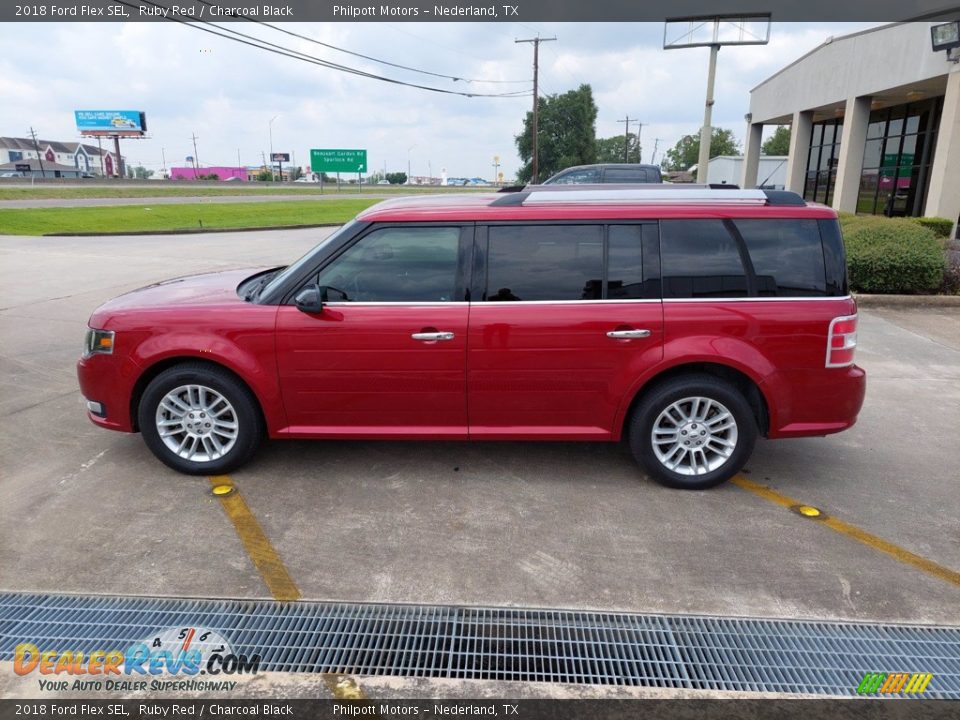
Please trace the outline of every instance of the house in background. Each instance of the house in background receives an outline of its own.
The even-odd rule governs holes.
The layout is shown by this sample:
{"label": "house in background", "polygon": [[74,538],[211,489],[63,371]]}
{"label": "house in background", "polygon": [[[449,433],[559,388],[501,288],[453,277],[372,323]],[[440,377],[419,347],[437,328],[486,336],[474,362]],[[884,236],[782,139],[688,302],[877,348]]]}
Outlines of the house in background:
{"label": "house in background", "polygon": [[[40,150],[38,154],[32,138],[0,137],[0,165],[43,161],[45,170],[55,164],[60,166],[61,177],[67,171],[76,172],[76,176],[90,175],[111,177],[119,167],[115,154],[104,148],[102,152],[97,146],[73,141],[66,142],[43,140],[38,140],[36,144]],[[40,176],[38,163],[38,168],[36,176]]]}

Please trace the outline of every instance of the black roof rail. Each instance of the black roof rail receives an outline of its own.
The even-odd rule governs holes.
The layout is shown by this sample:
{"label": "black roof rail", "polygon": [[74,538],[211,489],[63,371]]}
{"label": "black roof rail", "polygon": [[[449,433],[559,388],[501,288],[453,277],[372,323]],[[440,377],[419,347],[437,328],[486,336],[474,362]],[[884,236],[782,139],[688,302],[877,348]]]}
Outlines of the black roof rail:
{"label": "black roof rail", "polygon": [[489,206],[495,207],[512,206],[522,206],[524,201],[530,194],[523,186],[515,190],[509,191],[499,196],[489,203]]}
{"label": "black roof rail", "polygon": [[770,206],[790,206],[803,207],[807,205],[805,199],[794,191],[772,190],[763,190],[767,198],[767,204]]}

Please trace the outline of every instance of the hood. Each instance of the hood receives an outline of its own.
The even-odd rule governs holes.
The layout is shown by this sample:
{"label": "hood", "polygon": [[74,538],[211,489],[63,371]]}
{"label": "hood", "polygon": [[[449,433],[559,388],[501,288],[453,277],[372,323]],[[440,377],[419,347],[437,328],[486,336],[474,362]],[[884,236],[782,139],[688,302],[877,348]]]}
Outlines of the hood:
{"label": "hood", "polygon": [[206,273],[167,280],[138,289],[117,297],[105,303],[94,312],[93,317],[104,318],[117,313],[140,310],[158,310],[187,306],[203,306],[233,304],[241,304],[245,302],[237,295],[237,287],[244,279],[272,268],[246,268]]}

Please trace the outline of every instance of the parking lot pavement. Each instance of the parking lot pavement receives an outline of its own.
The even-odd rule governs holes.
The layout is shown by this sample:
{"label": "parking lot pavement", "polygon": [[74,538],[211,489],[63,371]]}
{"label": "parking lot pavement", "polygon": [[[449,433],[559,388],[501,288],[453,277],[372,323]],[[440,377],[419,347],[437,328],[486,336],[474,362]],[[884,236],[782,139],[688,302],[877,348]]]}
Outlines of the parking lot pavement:
{"label": "parking lot pavement", "polygon": [[[817,618],[838,618],[960,624],[960,584],[905,563],[820,521],[804,518],[733,483],[708,492],[667,491],[643,477],[622,445],[556,443],[271,442],[232,480],[305,599],[500,605]],[[153,459],[138,436],[100,431],[85,420],[73,372],[87,316],[100,301],[147,282],[208,269],[289,262],[330,231],[314,230],[127,238],[0,238],[0,454],[0,590],[209,597],[270,597],[269,590],[206,479],[178,475]],[[951,571],[960,569],[956,441],[960,418],[960,349],[942,340],[960,326],[960,311],[939,309],[946,330],[929,331],[921,309],[862,313],[858,360],[868,371],[868,397],[856,428],[828,438],[759,443],[745,476]]]}

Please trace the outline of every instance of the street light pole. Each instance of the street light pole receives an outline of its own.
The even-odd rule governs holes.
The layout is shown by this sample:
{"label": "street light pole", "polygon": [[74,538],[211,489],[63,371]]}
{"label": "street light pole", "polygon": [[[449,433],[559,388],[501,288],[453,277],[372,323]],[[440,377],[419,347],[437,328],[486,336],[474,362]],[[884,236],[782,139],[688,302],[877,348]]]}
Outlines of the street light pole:
{"label": "street light pole", "polygon": [[720,48],[720,44],[711,44],[710,49],[710,58],[708,71],[707,92],[705,104],[704,123],[701,132],[697,172],[697,182],[702,184],[708,182],[708,177],[712,132],[712,109],[714,102],[714,88],[716,71],[717,57]]}
{"label": "street light pole", "polygon": [[[273,116],[270,120],[268,124],[269,138],[269,149],[271,160],[271,173],[272,175],[273,153],[272,127],[272,123],[280,116]],[[276,178],[273,179],[276,181]]]}
{"label": "street light pole", "polygon": [[408,148],[408,165],[407,180],[406,184],[412,184],[411,173],[411,159],[410,154],[412,150],[418,145],[414,144]]}

